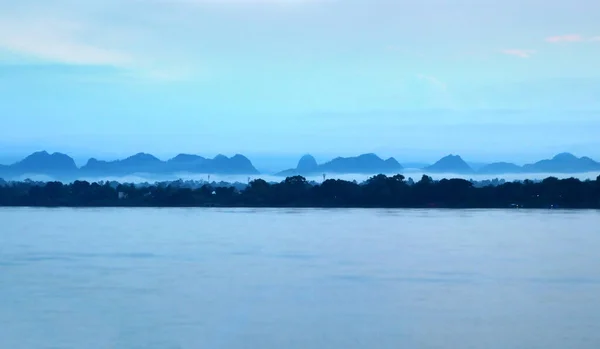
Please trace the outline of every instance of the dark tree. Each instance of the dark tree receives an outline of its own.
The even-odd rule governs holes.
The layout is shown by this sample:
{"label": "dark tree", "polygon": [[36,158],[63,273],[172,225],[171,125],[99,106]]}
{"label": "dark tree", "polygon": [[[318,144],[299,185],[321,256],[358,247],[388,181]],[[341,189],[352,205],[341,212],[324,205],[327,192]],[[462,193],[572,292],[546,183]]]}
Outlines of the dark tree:
{"label": "dark tree", "polygon": [[30,181],[0,183],[0,206],[58,206],[81,207],[118,206],[185,207],[197,206],[252,207],[397,207],[492,208],[524,207],[529,208],[600,208],[600,175],[594,180],[581,181],[575,178],[560,179],[551,177],[539,182],[530,181],[514,182],[486,181],[484,185],[461,179],[444,179],[437,181],[425,175],[417,182],[412,184],[401,174],[392,176],[377,175],[360,184],[355,181],[327,180],[321,184],[309,183],[303,176],[290,177],[279,183],[269,183],[261,179],[254,180],[243,189],[238,190],[232,186],[206,185],[194,189],[185,186],[182,181],[167,183],[134,185],[111,182],[90,183],[85,181],[76,181],[70,185],[57,182],[42,183]]}

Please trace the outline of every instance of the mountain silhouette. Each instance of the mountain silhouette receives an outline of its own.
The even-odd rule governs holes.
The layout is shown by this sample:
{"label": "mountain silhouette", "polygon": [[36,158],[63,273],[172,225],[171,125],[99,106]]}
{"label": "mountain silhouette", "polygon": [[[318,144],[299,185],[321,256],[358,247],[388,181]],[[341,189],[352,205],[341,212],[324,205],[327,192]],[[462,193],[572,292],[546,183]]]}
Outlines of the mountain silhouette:
{"label": "mountain silhouette", "polygon": [[285,177],[300,175],[306,176],[307,175],[312,175],[320,173],[319,166],[315,158],[311,154],[307,154],[302,156],[297,165],[296,168],[282,171],[276,174],[276,176],[280,176]]}
{"label": "mountain silhouette", "polygon": [[0,165],[0,177],[11,178],[26,175],[47,175],[59,179],[74,179],[86,176],[119,176],[139,173],[162,174],[182,172],[220,174],[257,174],[258,172],[249,159],[242,155],[236,155],[231,158],[221,155],[211,160],[195,155],[181,154],[170,160],[165,162],[150,154],[144,153],[139,153],[122,160],[108,161],[99,160],[94,158],[89,159],[83,167],[78,168],[72,158],[67,155],[60,153],[49,154],[46,150],[31,154],[20,161],[11,165]]}
{"label": "mountain silhouette", "polygon": [[296,170],[300,172],[309,173],[318,170],[318,164],[316,160],[312,155],[308,154],[302,157],[299,161]]}
{"label": "mountain silhouette", "polygon": [[358,173],[365,174],[388,173],[397,172],[403,170],[403,167],[393,158],[391,158],[384,160],[374,154],[364,154],[357,157],[349,157],[347,158],[339,157],[320,166],[320,170],[327,173]]}
{"label": "mountain silhouette", "polygon": [[[46,151],[40,151],[27,156],[22,160],[11,165],[0,165],[0,177],[7,179],[21,177],[25,175],[45,175],[61,180],[72,180],[89,176],[99,177],[106,176],[121,176],[139,173],[158,174],[196,173],[200,174],[251,175],[260,173],[246,156],[237,154],[230,158],[224,155],[218,155],[212,159],[190,154],[180,154],[165,162],[150,154],[139,153],[124,159],[112,161],[104,161],[92,158],[82,167],[78,168],[71,157],[62,153],[51,154]],[[578,157],[570,153],[560,153],[552,158],[520,167],[512,163],[502,162],[488,164],[476,171],[458,155],[449,155],[430,166],[424,167],[423,170],[430,173],[481,174],[526,173],[579,173],[600,171],[600,164],[588,157]],[[319,165],[314,157],[307,154],[300,159],[296,168],[278,173],[279,176],[334,174],[385,174],[398,173],[404,170],[403,166],[393,158],[385,160],[374,154],[365,154],[354,157],[339,157]]]}
{"label": "mountain silhouette", "polygon": [[208,162],[209,164],[208,168],[206,173],[225,174],[258,174],[259,172],[253,165],[250,160],[246,157],[240,154],[237,154],[230,158],[223,155],[216,156],[213,160]]}
{"label": "mountain silhouette", "polygon": [[434,164],[423,169],[432,173],[446,173],[465,174],[469,174],[474,172],[472,168],[458,155],[449,155],[444,157],[438,161]]}
{"label": "mountain silhouette", "polygon": [[403,167],[393,157],[386,160],[382,159],[376,155],[371,153],[362,155],[355,157],[338,157],[321,165],[317,165],[316,160],[310,155],[306,155],[301,158],[296,169],[292,169],[280,172],[276,175],[282,176],[320,174],[323,173],[348,174],[368,174],[391,173],[396,173],[402,171]]}
{"label": "mountain silhouette", "polygon": [[175,157],[167,161],[165,165],[167,170],[175,173],[180,172],[202,173],[206,170],[207,164],[209,160],[201,156],[189,154],[180,154]]}
{"label": "mountain silhouette", "polygon": [[186,154],[180,154],[173,158],[165,162],[152,155],[143,153],[139,153],[126,159],[107,162],[94,159],[90,159],[86,165],[80,170],[85,174],[102,175],[125,175],[137,173],[151,173],[155,174],[178,173],[182,172],[191,173],[214,174],[257,174],[258,172],[247,157],[238,154],[230,158],[223,155],[218,155],[213,159],[207,159],[201,156]]}
{"label": "mountain silhouette", "polygon": [[78,169],[73,159],[65,154],[59,153],[50,154],[45,151],[40,151],[32,154],[20,161],[10,166],[5,166],[4,170],[9,172],[13,175],[16,176],[28,174],[43,174],[55,176],[70,176],[75,174]]}
{"label": "mountain silhouette", "polygon": [[81,172],[85,175],[93,175],[97,176],[110,175],[114,176],[119,175],[125,175],[137,173],[159,173],[164,172],[164,162],[150,154],[143,153],[139,153],[122,160],[108,161],[103,161],[93,158],[89,159],[86,165],[81,168]]}
{"label": "mountain silhouette", "polygon": [[533,164],[525,165],[523,168],[525,172],[534,173],[577,173],[595,171],[600,170],[600,163],[597,162],[588,157],[583,157],[579,158],[570,153],[560,153],[551,159],[539,161]]}
{"label": "mountain silhouette", "polygon": [[515,173],[519,173],[523,172],[523,168],[517,165],[512,163],[502,162],[495,162],[497,163],[492,163],[484,166],[479,169],[476,173],[485,174],[496,174]]}

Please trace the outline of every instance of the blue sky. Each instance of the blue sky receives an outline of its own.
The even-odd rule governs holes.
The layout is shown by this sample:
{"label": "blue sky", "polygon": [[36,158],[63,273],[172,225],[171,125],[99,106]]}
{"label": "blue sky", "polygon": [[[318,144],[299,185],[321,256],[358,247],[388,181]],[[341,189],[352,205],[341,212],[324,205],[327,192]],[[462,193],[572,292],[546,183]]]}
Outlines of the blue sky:
{"label": "blue sky", "polygon": [[550,1],[526,0],[192,0],[0,0],[0,144],[4,158],[42,149],[67,152],[77,156],[118,157],[146,150],[164,158],[183,151],[206,155],[242,153],[257,156],[295,156],[310,152],[322,157],[375,152],[404,161],[431,161],[449,153],[458,153],[474,161],[509,160],[524,162],[564,151],[600,158],[600,35],[600,2],[588,0]]}

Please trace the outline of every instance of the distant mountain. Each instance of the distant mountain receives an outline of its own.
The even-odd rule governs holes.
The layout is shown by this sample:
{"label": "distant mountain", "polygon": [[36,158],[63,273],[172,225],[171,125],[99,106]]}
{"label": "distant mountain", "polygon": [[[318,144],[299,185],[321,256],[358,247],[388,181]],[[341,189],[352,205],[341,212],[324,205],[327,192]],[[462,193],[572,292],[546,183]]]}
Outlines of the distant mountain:
{"label": "distant mountain", "polygon": [[205,169],[209,160],[201,156],[196,155],[184,154],[180,154],[175,157],[167,161],[166,166],[171,172],[181,172],[202,173]]}
{"label": "distant mountain", "polygon": [[523,166],[524,172],[533,173],[577,173],[595,171],[600,171],[600,163],[597,162],[588,157],[583,157],[579,158],[570,153],[561,153],[548,160],[544,160]]}
{"label": "distant mountain", "polygon": [[207,172],[204,173],[225,174],[258,174],[259,172],[253,165],[247,157],[237,154],[230,158],[223,155],[219,155],[215,157],[212,161],[208,159]]}
{"label": "distant mountain", "polygon": [[122,160],[104,161],[93,158],[89,159],[83,167],[78,168],[72,158],[64,154],[59,153],[49,154],[46,150],[29,155],[24,159],[12,165],[0,165],[0,177],[9,179],[25,175],[45,175],[62,180],[71,180],[88,176],[100,177],[105,176],[121,176],[139,173],[156,174],[172,174],[184,172],[188,173],[242,175],[259,173],[247,157],[238,154],[230,158],[221,154],[212,159],[207,159],[198,155],[181,154],[165,162],[150,154],[144,153],[139,153]]}
{"label": "distant mountain", "polygon": [[56,153],[50,154],[45,151],[41,151],[32,154],[20,161],[10,166],[3,166],[0,170],[12,176],[19,176],[29,174],[43,174],[62,177],[75,175],[78,170],[74,160],[70,157],[61,153]]}
{"label": "distant mountain", "polygon": [[87,164],[82,167],[81,170],[82,174],[86,175],[103,176],[115,176],[132,174],[137,173],[162,173],[165,169],[165,163],[151,154],[141,153],[137,154],[122,160],[110,161],[103,161],[93,158],[88,160]]}
{"label": "distant mountain", "polygon": [[215,174],[258,174],[258,172],[249,160],[244,156],[239,154],[229,158],[223,155],[219,155],[212,159],[207,159],[201,156],[186,154],[180,154],[173,158],[164,162],[150,154],[140,153],[126,159],[108,162],[91,159],[88,162],[81,170],[84,174],[103,175],[125,175],[137,173],[150,173],[154,174],[177,173],[185,172],[190,173]]}
{"label": "distant mountain", "polygon": [[285,170],[275,174],[277,176],[287,177],[299,175],[304,175],[302,176],[321,173],[319,169],[319,166],[315,158],[311,154],[307,154],[302,156],[298,163],[296,168],[292,169]]}
{"label": "distant mountain", "polygon": [[[230,157],[218,155],[212,159],[190,154],[180,154],[165,162],[150,154],[139,153],[125,159],[112,161],[104,161],[91,158],[83,167],[78,168],[72,158],[64,154],[41,151],[31,154],[22,160],[11,165],[0,165],[0,178],[7,180],[28,175],[44,175],[60,180],[73,180],[84,177],[121,176],[142,173],[162,175],[184,173],[235,175],[254,175],[260,173],[248,158],[239,154]],[[491,163],[475,170],[458,155],[448,155],[429,167],[419,163],[410,164],[408,168],[418,167],[429,173],[482,174],[531,173],[579,173],[600,171],[600,164],[588,157],[578,157],[569,153],[561,153],[552,158],[520,167],[512,163],[504,162]],[[335,174],[390,174],[402,172],[405,168],[393,158],[385,160],[374,154],[365,154],[355,157],[339,157],[320,165],[312,155],[304,155],[299,161],[296,168],[278,173],[279,176]]]}
{"label": "distant mountain", "polygon": [[482,167],[477,172],[481,174],[496,174],[515,173],[519,173],[523,172],[523,168],[517,165],[512,163],[502,162],[493,163]]}
{"label": "distant mountain", "polygon": [[424,168],[425,171],[433,173],[446,173],[465,174],[469,174],[474,172],[472,168],[458,155],[448,155],[432,165]]}
{"label": "distant mountain", "polygon": [[296,169],[292,169],[280,172],[276,175],[282,176],[318,174],[325,173],[348,174],[368,174],[391,173],[396,173],[402,171],[403,167],[393,158],[384,160],[374,154],[364,154],[356,157],[338,157],[324,164],[318,165],[315,159],[310,155],[306,155],[301,158]]}
{"label": "distant mountain", "polygon": [[319,170],[326,173],[355,173],[368,174],[389,173],[402,171],[403,167],[393,158],[391,158],[384,160],[374,154],[364,154],[357,157],[350,157],[346,158],[340,157],[319,166]]}
{"label": "distant mountain", "polygon": [[302,157],[299,161],[296,170],[300,172],[303,172],[308,173],[313,172],[317,170],[319,166],[316,160],[312,155],[308,154]]}

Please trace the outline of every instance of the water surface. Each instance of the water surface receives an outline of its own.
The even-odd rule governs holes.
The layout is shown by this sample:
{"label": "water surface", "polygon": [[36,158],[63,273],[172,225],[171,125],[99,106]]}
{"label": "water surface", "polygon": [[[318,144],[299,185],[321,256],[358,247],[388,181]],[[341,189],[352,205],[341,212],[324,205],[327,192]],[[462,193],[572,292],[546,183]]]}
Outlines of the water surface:
{"label": "water surface", "polygon": [[297,349],[450,348],[596,349],[600,347],[600,217],[599,211],[453,210],[330,210],[168,209],[0,209],[0,348],[225,348]]}

